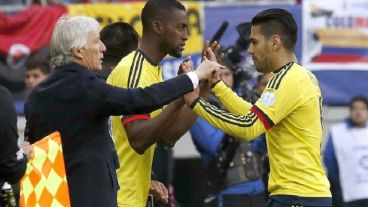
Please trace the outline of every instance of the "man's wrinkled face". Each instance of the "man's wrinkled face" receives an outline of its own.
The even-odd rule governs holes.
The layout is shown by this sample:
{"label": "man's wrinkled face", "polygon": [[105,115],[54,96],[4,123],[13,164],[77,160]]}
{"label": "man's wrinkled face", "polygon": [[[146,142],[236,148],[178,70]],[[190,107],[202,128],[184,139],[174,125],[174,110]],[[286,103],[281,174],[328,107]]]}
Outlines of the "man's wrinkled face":
{"label": "man's wrinkled face", "polygon": [[99,33],[91,32],[88,35],[87,43],[85,48],[81,49],[82,57],[82,64],[89,69],[93,71],[100,71],[102,68],[102,62],[103,54],[106,50],[105,46],[100,39]]}

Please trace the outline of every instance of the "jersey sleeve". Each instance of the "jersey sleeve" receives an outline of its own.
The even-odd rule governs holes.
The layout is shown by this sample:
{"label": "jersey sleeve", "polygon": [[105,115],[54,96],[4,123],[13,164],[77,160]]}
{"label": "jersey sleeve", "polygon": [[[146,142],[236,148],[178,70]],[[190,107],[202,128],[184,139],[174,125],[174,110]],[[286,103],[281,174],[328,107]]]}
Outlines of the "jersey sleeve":
{"label": "jersey sleeve", "polygon": [[225,108],[230,112],[234,114],[238,114],[239,115],[244,114],[244,112],[249,110],[252,106],[252,104],[246,101],[242,98],[237,95],[232,89],[225,85],[224,81],[220,81],[213,87],[211,91],[220,101]]}
{"label": "jersey sleeve", "polygon": [[[122,64],[118,64],[117,66],[108,79],[107,82],[113,85],[123,88],[143,88],[147,86],[140,84],[141,82],[140,80],[141,76],[136,74],[140,72],[139,70],[142,70],[142,63],[140,65],[140,67],[132,67],[136,65],[137,65],[140,56],[141,58],[141,63],[143,59],[139,53],[135,53],[138,58],[133,57],[133,62],[129,64],[123,62]],[[140,114],[132,114],[128,115],[120,116],[121,123],[125,126],[132,122],[151,119],[150,118],[150,113],[144,113]]]}
{"label": "jersey sleeve", "polygon": [[[117,86],[121,88],[128,88],[132,85],[131,74],[132,74],[131,70],[135,70],[131,67],[129,67],[129,64],[118,64],[114,71],[111,74],[107,80],[107,84],[108,83],[112,85]],[[136,121],[143,120],[147,120],[151,117],[149,113],[144,113],[142,114],[133,114],[120,116],[121,123],[125,126],[130,123]]]}
{"label": "jersey sleeve", "polygon": [[298,107],[301,101],[298,82],[296,77],[291,76],[286,76],[287,70],[284,71],[284,73],[279,74],[273,77],[269,82],[266,88],[260,97],[255,104],[254,110],[263,123],[266,128],[270,128],[274,125],[278,123],[287,116]]}
{"label": "jersey sleeve", "polygon": [[200,98],[198,98],[193,102],[191,106],[196,114],[206,120],[212,125],[230,135],[238,138],[243,140],[250,141],[257,137],[266,131],[266,129],[261,121],[258,116],[253,107],[249,110],[242,113],[244,115],[239,115],[226,112],[221,110]]}

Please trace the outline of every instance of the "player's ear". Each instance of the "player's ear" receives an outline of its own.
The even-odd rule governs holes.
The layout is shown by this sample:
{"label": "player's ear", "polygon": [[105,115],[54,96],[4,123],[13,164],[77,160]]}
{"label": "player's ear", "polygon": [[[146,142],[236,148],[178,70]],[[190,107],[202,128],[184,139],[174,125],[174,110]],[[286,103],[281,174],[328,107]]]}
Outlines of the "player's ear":
{"label": "player's ear", "polygon": [[155,34],[162,34],[163,32],[163,28],[164,30],[162,22],[158,21],[152,21],[152,29]]}
{"label": "player's ear", "polygon": [[271,36],[270,39],[272,47],[274,50],[278,50],[281,46],[281,39],[279,35],[275,34]]}
{"label": "player's ear", "polygon": [[84,55],[83,54],[84,50],[80,48],[73,48],[72,47],[71,52],[73,55],[75,57],[79,59],[83,59]]}

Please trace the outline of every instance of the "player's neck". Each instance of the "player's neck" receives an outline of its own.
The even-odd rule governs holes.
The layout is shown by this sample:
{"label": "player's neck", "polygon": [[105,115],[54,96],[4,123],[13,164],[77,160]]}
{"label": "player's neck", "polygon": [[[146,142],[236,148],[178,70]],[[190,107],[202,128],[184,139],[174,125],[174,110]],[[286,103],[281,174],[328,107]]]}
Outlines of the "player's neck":
{"label": "player's neck", "polygon": [[158,65],[162,59],[166,56],[166,54],[160,51],[159,46],[157,42],[157,40],[150,38],[146,37],[142,37],[141,43],[139,47],[145,55],[149,57],[154,64]]}
{"label": "player's neck", "polygon": [[274,70],[277,70],[287,64],[291,62],[298,62],[296,57],[294,53],[283,53],[285,54],[276,56],[274,63]]}

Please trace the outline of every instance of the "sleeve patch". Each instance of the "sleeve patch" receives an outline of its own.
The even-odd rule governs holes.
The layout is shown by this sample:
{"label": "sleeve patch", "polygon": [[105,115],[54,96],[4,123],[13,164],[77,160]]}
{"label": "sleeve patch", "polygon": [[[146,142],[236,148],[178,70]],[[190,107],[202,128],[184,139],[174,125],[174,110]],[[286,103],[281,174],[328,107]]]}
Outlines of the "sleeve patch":
{"label": "sleeve patch", "polygon": [[276,99],[275,93],[272,91],[266,91],[261,95],[260,100],[265,106],[269,107],[273,105],[275,103]]}

